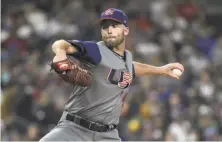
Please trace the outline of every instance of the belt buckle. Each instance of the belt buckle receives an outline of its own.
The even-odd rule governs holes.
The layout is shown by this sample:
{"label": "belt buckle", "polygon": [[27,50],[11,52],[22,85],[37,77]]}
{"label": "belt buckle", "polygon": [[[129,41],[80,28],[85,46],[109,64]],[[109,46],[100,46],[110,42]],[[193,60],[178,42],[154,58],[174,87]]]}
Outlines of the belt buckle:
{"label": "belt buckle", "polygon": [[112,125],[108,125],[108,127],[109,127],[107,131],[113,130],[114,126]]}

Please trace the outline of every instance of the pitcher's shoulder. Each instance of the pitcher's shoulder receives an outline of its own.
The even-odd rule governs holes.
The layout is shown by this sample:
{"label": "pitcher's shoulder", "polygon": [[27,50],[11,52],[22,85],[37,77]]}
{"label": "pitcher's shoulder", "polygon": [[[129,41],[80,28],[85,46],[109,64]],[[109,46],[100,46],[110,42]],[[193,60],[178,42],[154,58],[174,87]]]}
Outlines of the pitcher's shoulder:
{"label": "pitcher's shoulder", "polygon": [[99,41],[95,43],[99,46],[97,47],[101,48],[106,47],[107,49],[107,47],[104,42],[105,41]]}
{"label": "pitcher's shoulder", "polygon": [[100,51],[98,45],[95,41],[90,41],[74,40],[66,40],[72,45],[77,48],[79,52],[77,54],[73,54],[73,56],[90,62],[94,64],[99,64],[101,61],[101,56]]}

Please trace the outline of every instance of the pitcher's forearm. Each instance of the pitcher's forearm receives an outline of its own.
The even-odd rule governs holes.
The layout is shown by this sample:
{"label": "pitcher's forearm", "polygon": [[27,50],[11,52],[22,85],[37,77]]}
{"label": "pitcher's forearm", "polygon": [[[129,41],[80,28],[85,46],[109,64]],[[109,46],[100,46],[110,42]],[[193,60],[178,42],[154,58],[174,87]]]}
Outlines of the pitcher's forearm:
{"label": "pitcher's forearm", "polygon": [[133,62],[135,70],[136,77],[137,76],[142,76],[151,74],[155,74],[164,75],[164,72],[162,68],[161,67],[151,66],[153,65],[144,64],[137,62]]}
{"label": "pitcher's forearm", "polygon": [[67,53],[73,53],[77,52],[77,49],[74,47],[68,42],[64,40],[58,40],[54,42],[52,46],[52,50],[56,55],[59,54],[64,54],[64,52]]}
{"label": "pitcher's forearm", "polygon": [[53,59],[53,62],[57,62],[63,60],[65,60],[67,57],[65,50],[58,50],[56,53],[56,54]]}
{"label": "pitcher's forearm", "polygon": [[58,40],[54,42],[52,46],[52,50],[55,54],[55,57],[53,58],[53,62],[56,62],[64,60],[67,58],[67,55],[65,54],[70,53],[75,53],[77,51],[75,47],[74,47],[68,42],[64,40]]}
{"label": "pitcher's forearm", "polygon": [[63,50],[64,51],[68,48],[69,44],[69,43],[64,40],[58,40],[54,42],[52,46],[52,50],[55,54],[59,53]]}

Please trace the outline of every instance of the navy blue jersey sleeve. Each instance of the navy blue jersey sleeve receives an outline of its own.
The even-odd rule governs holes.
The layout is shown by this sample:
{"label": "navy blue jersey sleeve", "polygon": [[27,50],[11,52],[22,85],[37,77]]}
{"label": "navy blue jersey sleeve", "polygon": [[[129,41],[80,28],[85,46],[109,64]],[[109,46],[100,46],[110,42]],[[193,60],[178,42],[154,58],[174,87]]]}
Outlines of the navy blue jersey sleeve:
{"label": "navy blue jersey sleeve", "polygon": [[101,56],[98,45],[94,42],[90,41],[72,40],[67,40],[67,42],[69,42],[73,46],[77,48],[78,52],[71,55],[73,56],[80,59],[90,62],[94,64],[99,64],[101,61]]}

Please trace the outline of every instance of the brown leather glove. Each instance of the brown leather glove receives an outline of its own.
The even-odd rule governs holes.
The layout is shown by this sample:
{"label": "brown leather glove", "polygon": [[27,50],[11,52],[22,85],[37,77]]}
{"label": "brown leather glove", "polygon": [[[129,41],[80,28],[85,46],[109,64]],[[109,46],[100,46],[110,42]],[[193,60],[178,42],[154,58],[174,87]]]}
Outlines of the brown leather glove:
{"label": "brown leather glove", "polygon": [[65,81],[70,84],[75,85],[84,86],[82,87],[90,86],[92,82],[92,74],[87,67],[78,60],[76,59],[71,59],[68,55],[68,58],[64,60],[56,62],[54,62],[51,64],[51,68]]}

